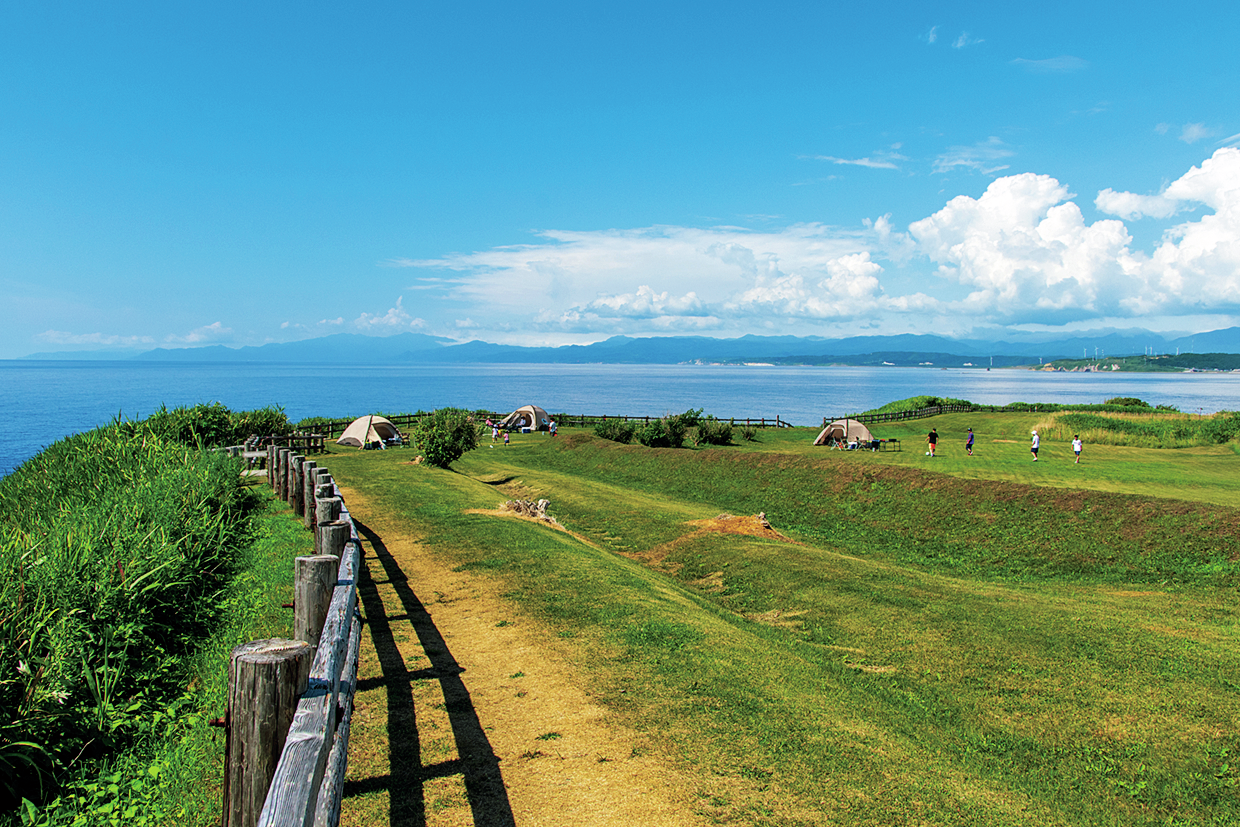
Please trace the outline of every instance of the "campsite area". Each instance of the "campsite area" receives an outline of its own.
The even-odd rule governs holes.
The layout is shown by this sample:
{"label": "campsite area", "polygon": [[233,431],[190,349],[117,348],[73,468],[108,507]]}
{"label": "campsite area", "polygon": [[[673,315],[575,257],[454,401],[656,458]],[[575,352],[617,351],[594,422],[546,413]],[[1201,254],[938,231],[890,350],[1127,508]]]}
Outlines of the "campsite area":
{"label": "campsite area", "polygon": [[[515,435],[507,448],[488,439],[445,470],[418,463],[412,447],[370,452],[336,446],[322,460],[339,482],[366,542],[366,578],[359,583],[366,625],[342,824],[456,824],[1219,824],[1239,821],[1240,676],[1236,590],[1240,561],[1240,459],[1231,445],[1176,450],[1088,444],[1077,466],[1066,443],[1047,440],[1035,465],[1028,451],[1028,434],[1044,414],[948,414],[898,425],[871,425],[875,437],[899,440],[901,451],[836,450],[811,445],[819,429],[770,429],[723,447],[671,449],[617,444],[584,429]],[[552,522],[512,516],[503,503],[546,498]],[[925,457],[924,438],[931,426],[941,434],[937,458]],[[962,449],[968,427],[978,434],[974,457]]]}

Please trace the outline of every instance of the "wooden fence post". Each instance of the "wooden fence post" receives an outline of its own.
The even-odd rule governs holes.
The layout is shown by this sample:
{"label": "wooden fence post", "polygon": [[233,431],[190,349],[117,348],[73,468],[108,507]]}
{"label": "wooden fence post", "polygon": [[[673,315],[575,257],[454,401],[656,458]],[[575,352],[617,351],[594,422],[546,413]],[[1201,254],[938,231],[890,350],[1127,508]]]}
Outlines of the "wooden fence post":
{"label": "wooden fence post", "polygon": [[274,492],[275,488],[275,460],[276,456],[274,443],[269,443],[266,447],[267,455],[265,465],[267,476],[267,482]]}
{"label": "wooden fence post", "polygon": [[338,559],[344,552],[344,547],[350,541],[352,525],[351,521],[338,519],[330,522],[320,523],[321,538],[320,543],[320,554],[334,556]]}
{"label": "wooden fence post", "polygon": [[307,460],[303,465],[303,478],[302,482],[303,494],[303,501],[299,512],[303,518],[303,526],[308,529],[313,527],[315,513],[314,498],[316,479],[319,470],[315,461]]}
{"label": "wooden fence post", "polygon": [[310,672],[312,647],[307,642],[271,639],[242,644],[234,649],[230,660],[224,788],[224,827],[250,827],[257,824],[301,694],[306,690]]}
{"label": "wooden fence post", "polygon": [[321,497],[316,499],[316,516],[315,549],[316,555],[324,553],[323,538],[323,525],[332,524],[339,520],[342,502],[339,497]]}
{"label": "wooden fence post", "polygon": [[302,479],[301,474],[305,457],[299,453],[290,456],[287,497],[289,505],[297,515],[301,516],[301,510],[304,506],[303,499]]}
{"label": "wooden fence post", "polygon": [[285,447],[278,447],[276,482],[276,493],[279,499],[287,501],[287,486],[288,460],[292,450]]}
{"label": "wooden fence post", "polygon": [[327,555],[304,556],[295,558],[294,587],[294,638],[308,643],[317,649],[323,625],[337,579],[340,557],[328,553]]}

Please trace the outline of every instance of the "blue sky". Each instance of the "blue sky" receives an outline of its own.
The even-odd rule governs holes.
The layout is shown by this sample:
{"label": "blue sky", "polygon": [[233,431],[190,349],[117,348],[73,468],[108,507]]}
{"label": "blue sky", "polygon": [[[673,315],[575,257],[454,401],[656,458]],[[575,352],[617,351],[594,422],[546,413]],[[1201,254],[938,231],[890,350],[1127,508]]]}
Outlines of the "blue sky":
{"label": "blue sky", "polygon": [[641,3],[372,3],[349,9],[320,2],[9,4],[0,15],[0,285],[6,304],[0,358],[56,350],[260,344],[345,332],[379,335],[407,332],[520,344],[591,342],[613,335],[938,333],[975,334],[1133,327],[1189,332],[1240,324],[1240,8],[1233,3],[1076,3]]}

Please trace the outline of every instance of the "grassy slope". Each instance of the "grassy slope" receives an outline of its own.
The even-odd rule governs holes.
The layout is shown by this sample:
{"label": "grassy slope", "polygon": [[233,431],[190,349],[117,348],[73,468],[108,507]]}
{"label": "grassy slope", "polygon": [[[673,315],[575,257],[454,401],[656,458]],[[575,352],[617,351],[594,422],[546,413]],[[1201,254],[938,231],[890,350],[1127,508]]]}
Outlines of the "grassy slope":
{"label": "grassy slope", "polygon": [[[1238,819],[1235,760],[1240,709],[1236,602],[1237,512],[1126,496],[958,479],[905,467],[930,462],[921,452],[858,454],[807,449],[803,432],[766,433],[759,444],[711,451],[658,451],[599,442],[588,435],[520,438],[511,449],[481,449],[459,461],[457,473],[405,465],[407,452],[343,453],[327,463],[339,477],[405,517],[459,564],[504,578],[515,604],[579,641],[596,695],[676,757],[701,769],[700,809],[724,820],[778,824],[951,822],[965,824],[1205,824]],[[1061,457],[1029,469],[1025,424],[1004,416],[1010,436],[969,422],[990,440],[974,459],[950,448],[934,470],[1069,487],[1077,470]],[[1157,472],[1140,456],[1114,448],[1125,467],[1107,486],[1182,495],[1170,478],[1199,476],[1198,464],[1236,462],[1234,455],[1175,452]],[[561,521],[590,539],[592,546],[530,524],[463,512],[514,497],[547,496]],[[751,537],[691,534],[684,521],[761,511],[800,544]],[[1224,478],[1206,500],[1235,502],[1234,483]],[[625,556],[654,549],[657,570]],[[943,416],[932,422],[947,436],[963,421]]]}
{"label": "grassy slope", "polygon": [[[871,428],[876,437],[901,439],[902,452],[860,453],[853,463],[875,463],[925,469],[966,478],[996,480],[1046,486],[1145,495],[1240,507],[1240,476],[1236,472],[1236,452],[1229,446],[1174,449],[1147,449],[1085,444],[1081,466],[1074,465],[1070,443],[1042,441],[1039,464],[1033,465],[1029,451],[1030,432],[1047,414],[976,413],[947,415],[906,423],[877,425]],[[754,450],[820,457],[825,451],[812,445],[815,429],[797,428],[764,432]],[[925,454],[925,436],[932,426],[939,432],[938,455],[932,462]],[[975,456],[967,456],[964,449],[965,434],[970,426],[976,431]]]}

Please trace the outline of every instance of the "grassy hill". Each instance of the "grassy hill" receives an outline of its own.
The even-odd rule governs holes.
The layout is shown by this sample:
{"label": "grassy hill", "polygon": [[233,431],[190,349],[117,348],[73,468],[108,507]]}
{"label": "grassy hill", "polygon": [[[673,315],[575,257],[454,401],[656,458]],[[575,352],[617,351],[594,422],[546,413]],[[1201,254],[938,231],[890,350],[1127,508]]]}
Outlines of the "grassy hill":
{"label": "grassy hill", "polygon": [[[1027,434],[1044,414],[954,414],[874,431],[901,440],[903,452],[844,452],[811,447],[811,429],[766,430],[757,442],[715,449],[679,450],[624,446],[566,427],[558,438],[517,436],[512,447],[474,450],[447,472],[409,463],[409,451],[335,453],[324,461],[339,479],[391,514],[400,514],[441,555],[502,582],[515,612],[575,647],[596,698],[699,780],[698,811],[724,824],[1212,824],[1240,822],[1240,725],[1240,519],[1239,456],[1228,446],[1166,450],[1090,445],[1078,467],[1064,443],[1044,441],[1041,462],[1030,462]],[[490,514],[503,500],[542,498],[568,532]],[[941,435],[939,459],[925,457],[921,440],[932,425]],[[979,434],[974,457],[962,451],[967,427]],[[772,530],[751,518],[763,511]]]}

